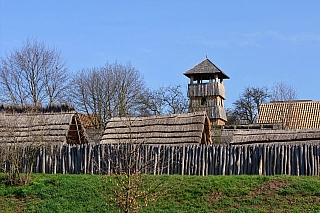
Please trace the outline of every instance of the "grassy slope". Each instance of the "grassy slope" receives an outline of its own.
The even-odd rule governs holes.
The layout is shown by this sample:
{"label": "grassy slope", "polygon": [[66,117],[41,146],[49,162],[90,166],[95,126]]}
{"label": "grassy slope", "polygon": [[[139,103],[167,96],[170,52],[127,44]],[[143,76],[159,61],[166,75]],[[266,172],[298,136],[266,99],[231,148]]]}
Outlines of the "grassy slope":
{"label": "grassy slope", "polygon": [[[270,176],[209,176],[205,177],[195,176],[175,176],[147,176],[147,178],[154,178],[163,182],[166,189],[163,194],[157,201],[142,209],[142,212],[307,212],[320,212],[320,177]],[[106,205],[105,197],[106,193],[100,176],[94,175],[53,175],[37,174],[33,176],[34,180],[32,184],[28,186],[10,187],[0,183],[0,212],[86,212],[112,212],[111,206]],[[4,178],[0,175],[0,180]]]}

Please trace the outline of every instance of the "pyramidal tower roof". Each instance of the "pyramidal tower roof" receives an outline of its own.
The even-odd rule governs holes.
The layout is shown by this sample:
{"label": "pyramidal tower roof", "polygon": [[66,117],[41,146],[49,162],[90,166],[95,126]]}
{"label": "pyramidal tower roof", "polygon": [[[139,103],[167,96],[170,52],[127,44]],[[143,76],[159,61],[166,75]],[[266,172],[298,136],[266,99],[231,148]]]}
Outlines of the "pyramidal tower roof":
{"label": "pyramidal tower roof", "polygon": [[183,74],[188,77],[196,75],[204,76],[208,76],[212,74],[218,74],[218,78],[221,79],[229,79],[229,76],[228,76],[222,71],[206,57],[203,61],[198,64]]}

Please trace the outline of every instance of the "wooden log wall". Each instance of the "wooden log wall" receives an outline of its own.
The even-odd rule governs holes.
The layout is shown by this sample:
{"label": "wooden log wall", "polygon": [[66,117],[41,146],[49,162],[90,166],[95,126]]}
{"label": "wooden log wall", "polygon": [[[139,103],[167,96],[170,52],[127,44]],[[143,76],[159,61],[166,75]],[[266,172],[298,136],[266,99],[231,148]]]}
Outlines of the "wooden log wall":
{"label": "wooden log wall", "polygon": [[225,88],[223,84],[219,82],[208,82],[210,83],[205,83],[189,84],[188,87],[188,97],[196,97],[215,96],[220,96],[224,99],[226,99],[226,97]]}
{"label": "wooden log wall", "polygon": [[[61,146],[57,145],[39,149],[34,163],[33,170],[36,173],[87,174],[100,174],[98,173],[110,174],[114,172],[120,172],[129,167],[135,171],[139,171],[148,174],[169,174],[192,175],[235,175],[248,174],[271,175],[283,174],[292,175],[319,175],[320,161],[320,144],[279,144],[241,145],[227,146],[223,145],[205,146],[167,146],[163,145],[155,146],[151,145],[133,146],[125,146],[117,144],[103,144],[99,145],[65,145]],[[9,162],[2,161],[0,168],[9,168]],[[24,147],[23,153],[28,153],[28,147]],[[22,164],[22,171],[27,166]]]}

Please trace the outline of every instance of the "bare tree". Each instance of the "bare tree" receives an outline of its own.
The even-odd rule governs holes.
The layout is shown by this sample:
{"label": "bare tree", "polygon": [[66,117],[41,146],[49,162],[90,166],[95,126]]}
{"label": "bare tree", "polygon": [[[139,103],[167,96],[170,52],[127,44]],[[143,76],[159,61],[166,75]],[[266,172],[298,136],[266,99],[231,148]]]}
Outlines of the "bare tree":
{"label": "bare tree", "polygon": [[68,74],[65,60],[64,60],[56,49],[47,47],[44,43],[36,40],[27,39],[20,49],[15,49],[5,58],[1,58],[0,71],[0,85],[2,90],[1,97],[2,101],[11,104],[22,106],[29,104],[36,105],[43,103],[51,104],[56,102],[60,102],[64,100],[64,93],[68,84]]}
{"label": "bare tree", "polygon": [[141,93],[139,100],[137,108],[137,112],[139,116],[143,116],[160,115],[164,113],[165,103],[163,100],[162,95],[162,91],[161,91],[158,89],[154,90],[148,89],[142,94]]}
{"label": "bare tree", "polygon": [[115,101],[117,106],[116,111],[116,115],[120,117],[130,116],[135,114],[136,106],[138,102],[138,97],[145,91],[145,87],[144,80],[142,76],[138,70],[133,67],[130,63],[122,64],[115,63],[107,66],[114,71],[116,77],[115,81],[116,85],[116,97]]}
{"label": "bare tree", "polygon": [[72,87],[71,93],[74,101],[79,110],[87,114],[92,124],[98,128],[100,128],[104,120],[111,117],[115,109],[115,104],[113,101],[115,96],[115,92],[116,88],[113,80],[114,76],[112,72],[109,70],[101,68],[93,68],[89,69],[84,69],[79,72],[74,78],[72,82]]}
{"label": "bare tree", "polygon": [[130,63],[124,64],[113,63],[113,64],[106,63],[105,66],[98,68],[89,68],[81,70],[72,80],[71,94],[74,102],[78,109],[88,115],[92,122],[97,128],[101,128],[106,121],[112,117],[117,116],[121,117],[135,114],[135,107],[138,99],[144,90],[144,81],[139,71],[132,67]]}
{"label": "bare tree", "polygon": [[186,113],[188,110],[188,100],[183,91],[181,85],[170,85],[168,86],[163,86],[158,88],[154,90],[149,90],[144,93],[141,97],[139,103],[140,115],[146,115],[144,116],[152,115],[171,114],[175,114]]}
{"label": "bare tree", "polygon": [[282,81],[273,84],[271,88],[270,100],[276,102],[285,102],[283,103],[279,103],[279,109],[278,107],[280,120],[283,125],[284,130],[285,129],[292,125],[292,120],[293,114],[292,116],[293,105],[292,101],[296,100],[298,95],[296,90]]}
{"label": "bare tree", "polygon": [[269,96],[266,87],[258,88],[260,87],[246,87],[239,97],[240,98],[233,103],[235,115],[237,115],[240,120],[248,124],[251,124],[256,122],[258,115],[259,109],[261,104],[265,103],[268,99]]}
{"label": "bare tree", "polygon": [[186,113],[188,110],[188,100],[186,96],[187,95],[183,93],[181,85],[170,85],[170,86],[163,88],[164,94],[163,99],[167,106],[167,109],[166,114],[177,114]]}
{"label": "bare tree", "polygon": [[282,81],[272,84],[274,85],[271,87],[270,100],[271,101],[292,101],[297,99],[297,91],[293,88],[284,82]]}
{"label": "bare tree", "polygon": [[240,119],[237,112],[230,108],[227,108],[226,110],[227,120],[226,125],[237,125],[241,123],[240,120]]}

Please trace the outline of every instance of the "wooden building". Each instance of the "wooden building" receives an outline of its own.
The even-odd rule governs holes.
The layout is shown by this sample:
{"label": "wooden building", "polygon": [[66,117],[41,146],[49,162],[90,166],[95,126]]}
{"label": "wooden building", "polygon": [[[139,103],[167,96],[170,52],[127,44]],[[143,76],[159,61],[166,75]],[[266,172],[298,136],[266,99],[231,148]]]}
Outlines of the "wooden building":
{"label": "wooden building", "polygon": [[211,138],[210,125],[210,121],[205,112],[196,112],[194,113],[165,115],[145,117],[117,118],[113,118],[107,123],[106,128],[102,137],[101,143],[137,143],[165,145],[202,144],[212,144]]}
{"label": "wooden building", "polygon": [[191,111],[205,111],[210,119],[211,123],[214,125],[224,125],[227,120],[226,113],[224,107],[224,101],[226,98],[225,88],[223,84],[223,79],[229,79],[229,77],[223,72],[207,58],[201,62],[191,69],[184,73],[184,75],[191,79],[188,85],[188,96],[190,100],[190,105]]}
{"label": "wooden building", "polygon": [[84,144],[88,142],[85,130],[81,124],[78,114],[75,112],[62,112],[58,113],[57,112],[53,113],[0,113],[0,143],[15,143],[38,144],[42,143],[61,144]]}
{"label": "wooden building", "polygon": [[260,106],[258,119],[257,123],[262,124],[275,123],[279,123],[283,125],[283,129],[320,129],[320,103],[318,100],[317,102],[309,100],[303,101],[297,101],[275,102],[271,102]]}

